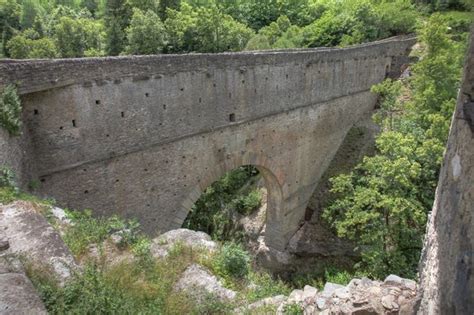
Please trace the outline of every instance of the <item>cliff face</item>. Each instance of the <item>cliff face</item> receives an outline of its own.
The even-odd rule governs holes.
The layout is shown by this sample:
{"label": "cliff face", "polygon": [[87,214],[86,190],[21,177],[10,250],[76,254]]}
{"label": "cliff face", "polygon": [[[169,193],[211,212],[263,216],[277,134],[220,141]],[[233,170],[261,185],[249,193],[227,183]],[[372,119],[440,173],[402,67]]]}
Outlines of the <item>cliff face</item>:
{"label": "cliff face", "polygon": [[421,299],[418,312],[422,314],[474,314],[474,278],[472,274],[474,255],[474,223],[473,219],[474,205],[474,30],[470,36],[470,45],[465,66],[463,83],[459,95],[452,123],[443,165],[441,171],[433,209],[428,226],[421,262],[420,281]]}

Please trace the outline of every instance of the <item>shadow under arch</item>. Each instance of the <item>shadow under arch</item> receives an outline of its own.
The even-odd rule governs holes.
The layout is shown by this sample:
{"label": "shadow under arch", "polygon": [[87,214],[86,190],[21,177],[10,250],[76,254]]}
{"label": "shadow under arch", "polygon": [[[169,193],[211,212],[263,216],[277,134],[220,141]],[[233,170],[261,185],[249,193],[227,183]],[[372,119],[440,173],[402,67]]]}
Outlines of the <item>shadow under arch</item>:
{"label": "shadow under arch", "polygon": [[285,249],[287,242],[282,232],[284,221],[284,203],[285,197],[282,189],[283,179],[280,172],[271,159],[261,154],[248,152],[244,154],[227,154],[225,160],[217,164],[208,164],[208,170],[201,172],[200,176],[201,180],[192,188],[181,205],[180,214],[183,223],[195,202],[199,199],[201,195],[210,185],[218,180],[227,173],[241,166],[250,165],[256,167],[264,179],[266,190],[267,188],[267,207],[266,218],[265,241],[267,245],[276,249]]}

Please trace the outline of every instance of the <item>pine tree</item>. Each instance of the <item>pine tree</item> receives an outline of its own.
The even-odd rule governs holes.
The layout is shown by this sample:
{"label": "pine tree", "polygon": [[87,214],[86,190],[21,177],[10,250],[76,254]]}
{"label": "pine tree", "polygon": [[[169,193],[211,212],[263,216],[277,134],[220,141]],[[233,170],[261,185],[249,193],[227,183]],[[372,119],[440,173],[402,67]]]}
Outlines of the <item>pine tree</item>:
{"label": "pine tree", "polygon": [[106,31],[106,51],[107,55],[119,55],[124,49],[126,42],[126,35],[125,30],[128,26],[130,21],[131,15],[131,10],[126,0],[107,0],[106,5],[105,13]]}

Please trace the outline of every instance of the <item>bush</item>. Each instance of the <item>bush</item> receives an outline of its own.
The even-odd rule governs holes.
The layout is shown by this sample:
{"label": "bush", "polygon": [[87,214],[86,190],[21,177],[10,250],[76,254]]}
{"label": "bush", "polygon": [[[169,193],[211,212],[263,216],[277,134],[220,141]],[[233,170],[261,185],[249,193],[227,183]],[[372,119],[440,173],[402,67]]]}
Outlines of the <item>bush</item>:
{"label": "bush", "polygon": [[329,268],[325,270],[325,281],[328,282],[344,285],[346,285],[350,282],[353,277],[353,275],[348,272],[344,270],[340,270],[333,268]]}
{"label": "bush", "polygon": [[21,114],[22,110],[21,103],[19,96],[18,96],[16,87],[11,84],[5,87],[1,95],[0,102],[0,125],[8,131],[12,135],[19,135],[21,131]]}
{"label": "bush", "polygon": [[15,178],[14,172],[10,169],[6,167],[2,166],[0,168],[0,187],[16,187]]}
{"label": "bush", "polygon": [[220,251],[214,263],[217,272],[224,277],[244,278],[249,272],[250,267],[249,262],[250,262],[250,258],[248,254],[240,245],[233,243],[228,243],[223,246]]}
{"label": "bush", "polygon": [[138,233],[139,227],[138,223],[135,221],[125,221],[116,216],[109,218],[93,218],[91,210],[87,210],[83,211],[68,211],[68,214],[74,224],[67,229],[64,237],[64,241],[75,255],[83,254],[89,244],[100,244],[110,236],[113,232],[118,232],[122,238],[122,242],[118,246],[123,248],[128,246],[132,246],[136,243],[142,240]]}
{"label": "bush", "polygon": [[260,191],[258,190],[252,190],[248,195],[240,196],[236,199],[234,201],[235,208],[240,214],[244,215],[248,215],[250,214],[256,209],[260,206],[262,197]]}
{"label": "bush", "polygon": [[249,303],[251,303],[262,299],[266,297],[280,295],[289,295],[291,291],[290,287],[280,279],[274,279],[270,274],[262,272],[251,272],[247,277],[250,283],[254,283],[246,293],[245,295]]}
{"label": "bush", "polygon": [[300,315],[304,314],[304,311],[302,306],[296,303],[291,303],[293,304],[288,304],[284,306],[283,313],[285,315]]}

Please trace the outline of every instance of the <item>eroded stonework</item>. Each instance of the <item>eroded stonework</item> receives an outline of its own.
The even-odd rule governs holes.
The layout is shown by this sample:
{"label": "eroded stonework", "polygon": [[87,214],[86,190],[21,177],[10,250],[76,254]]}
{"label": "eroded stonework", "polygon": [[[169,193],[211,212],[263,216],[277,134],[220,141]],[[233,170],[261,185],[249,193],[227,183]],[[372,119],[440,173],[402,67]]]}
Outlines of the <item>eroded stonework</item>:
{"label": "eroded stonework", "polygon": [[151,234],[180,227],[200,193],[226,172],[243,165],[255,165],[263,175],[268,191],[266,242],[275,249],[284,249],[303,218],[309,200],[318,182],[352,125],[374,108],[376,97],[370,91],[371,87],[396,71],[414,43],[414,38],[401,37],[352,47],[244,53],[176,55],[28,61],[0,60],[0,86],[10,83],[18,83],[24,109],[25,128],[21,141],[13,141],[6,135],[0,134],[0,163],[11,166],[20,176],[25,187],[32,178],[41,183],[36,193],[57,199],[59,205],[77,209],[91,208],[99,215],[117,214],[130,218],[138,218],[145,230]]}

